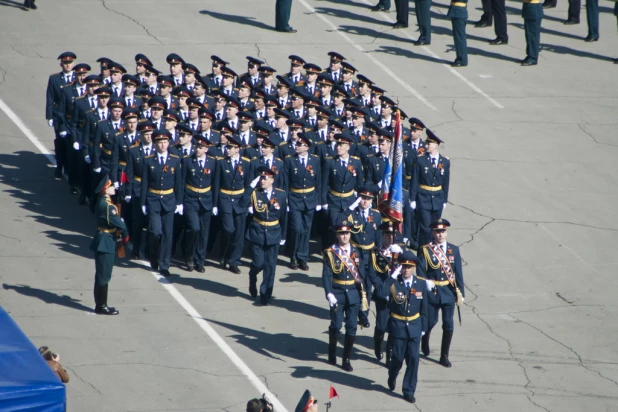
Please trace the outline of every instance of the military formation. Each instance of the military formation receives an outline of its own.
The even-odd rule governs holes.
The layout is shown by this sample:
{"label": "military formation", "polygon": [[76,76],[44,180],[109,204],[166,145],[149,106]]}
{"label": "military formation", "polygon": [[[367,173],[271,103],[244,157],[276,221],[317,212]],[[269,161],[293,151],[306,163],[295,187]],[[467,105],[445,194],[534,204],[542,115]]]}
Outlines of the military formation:
{"label": "military formation", "polygon": [[[99,58],[97,72],[70,51],[59,55],[61,72],[49,76],[46,117],[55,134],[56,178],[65,176],[80,205],[89,204],[97,219],[97,230],[90,248],[95,252],[95,314],[114,315],[119,311],[107,305],[107,290],[117,249],[132,240],[131,259],[147,258],[152,269],[167,277],[178,255],[181,269],[205,273],[209,251],[221,268],[240,275],[240,261],[246,249],[250,255],[248,293],[266,306],[272,299],[278,255],[288,255],[291,270],[309,271],[310,241],[318,243],[323,251],[323,287],[330,309],[328,363],[337,365],[338,335],[344,326],[342,369],[351,373],[356,329],[371,327],[370,305],[375,305],[374,349],[377,360],[387,359],[389,389],[394,390],[400,369],[406,364],[402,387],[405,400],[414,403],[420,351],[427,357],[430,353],[429,337],[441,310],[443,331],[439,363],[450,368],[449,350],[454,328],[454,309],[463,303],[464,287],[459,248],[445,241],[449,222],[441,216],[449,200],[450,160],[438,152],[443,141],[418,118],[410,117],[375,83],[361,73],[339,52],[328,52],[325,67],[290,54],[290,67],[280,74],[256,57],[247,56],[247,71],[238,75],[223,58],[212,55],[212,69],[207,75],[175,53],[167,55],[165,74],[144,53],[135,55],[135,74],[110,58]],[[391,167],[393,142],[403,141],[401,169],[403,209],[401,222],[384,216],[377,208],[386,170]]]}

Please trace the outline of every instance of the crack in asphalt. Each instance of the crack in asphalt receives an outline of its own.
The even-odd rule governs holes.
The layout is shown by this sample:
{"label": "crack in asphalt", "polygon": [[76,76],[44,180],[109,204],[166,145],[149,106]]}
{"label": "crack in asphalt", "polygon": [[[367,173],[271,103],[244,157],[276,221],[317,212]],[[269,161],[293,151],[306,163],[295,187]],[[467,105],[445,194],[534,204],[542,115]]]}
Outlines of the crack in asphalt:
{"label": "crack in asphalt", "polygon": [[255,46],[257,50],[257,54],[258,58],[263,59],[267,66],[270,66],[266,57],[262,57],[261,54],[261,50],[257,42],[256,44],[255,42]]}
{"label": "crack in asphalt", "polygon": [[618,145],[613,144],[609,143],[600,142],[589,132],[584,128],[582,124],[578,123],[577,125],[579,128],[581,130],[593,140],[596,144],[609,146],[618,147]]}
{"label": "crack in asphalt", "polygon": [[0,69],[0,85],[2,85],[6,80],[6,76],[7,72],[1,66]]}
{"label": "crack in asphalt", "polygon": [[139,26],[152,38],[156,40],[159,44],[163,45],[164,43],[160,40],[147,29],[146,26],[141,23],[130,16],[127,15],[117,11],[108,7],[105,0],[101,0],[101,2],[104,8],[109,11],[124,17],[133,22]]}
{"label": "crack in asphalt", "polygon": [[84,383],[88,385],[98,393],[102,396],[102,392],[97,389],[93,384],[85,380],[72,368],[65,365],[64,364],[64,368],[69,370],[75,376]]}

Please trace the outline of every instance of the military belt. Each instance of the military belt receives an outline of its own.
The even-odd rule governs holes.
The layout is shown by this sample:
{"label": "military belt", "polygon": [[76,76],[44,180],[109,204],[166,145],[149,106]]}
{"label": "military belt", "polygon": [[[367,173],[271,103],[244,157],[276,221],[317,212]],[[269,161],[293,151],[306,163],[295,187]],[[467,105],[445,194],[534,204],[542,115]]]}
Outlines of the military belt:
{"label": "military belt", "polygon": [[353,285],[355,284],[355,280],[343,280],[333,279],[333,283],[340,285]]}
{"label": "military belt", "polygon": [[211,186],[209,186],[206,188],[199,188],[186,184],[185,187],[187,189],[194,192],[199,193],[206,193],[210,191],[211,190]]}
{"label": "military belt", "polygon": [[168,195],[173,193],[174,191],[174,189],[162,190],[158,190],[150,188],[147,190],[151,193],[158,195]]}
{"label": "military belt", "polygon": [[541,0],[523,0],[524,3],[533,4],[541,3]]}
{"label": "military belt", "polygon": [[370,250],[374,248],[375,247],[375,243],[374,242],[368,245],[363,245],[352,242],[351,242],[353,246],[354,246],[360,249],[365,250]]}
{"label": "military belt", "polygon": [[279,224],[279,221],[271,221],[269,222],[260,220],[254,217],[253,220],[255,222],[259,224],[259,225],[271,227],[269,226],[275,226]]}
{"label": "military belt", "polygon": [[424,190],[431,191],[438,191],[442,190],[442,186],[433,186],[423,185],[419,185],[419,188]]}
{"label": "military belt", "polygon": [[108,150],[103,148],[101,149],[104,154],[108,155],[112,155],[112,151],[110,150]]}
{"label": "military belt", "polygon": [[243,188],[244,189],[236,190],[230,190],[220,189],[220,192],[224,194],[233,196],[236,195],[240,195],[244,193],[245,189]]}
{"label": "military belt", "polygon": [[412,321],[420,317],[420,313],[418,313],[412,316],[404,316],[398,315],[394,313],[391,313],[391,317],[396,318],[394,319],[405,321],[407,322]]}
{"label": "military belt", "polygon": [[290,190],[292,193],[303,194],[310,193],[314,191],[315,190],[315,186],[311,188],[302,189],[290,188]]}
{"label": "military belt", "polygon": [[119,163],[121,166],[125,166],[126,168],[127,162],[123,161],[119,161]]}
{"label": "military belt", "polygon": [[135,176],[134,179],[135,181],[140,182],[142,181],[141,177]]}
{"label": "military belt", "polygon": [[451,2],[451,6],[464,7],[468,6],[467,5],[467,3],[461,2]]}
{"label": "military belt", "polygon": [[448,280],[440,281],[428,279],[429,280],[435,284],[437,286],[445,286],[450,285],[450,282]]}
{"label": "military belt", "polygon": [[115,229],[111,229],[100,227],[99,227],[96,229],[100,232],[107,233],[113,233],[117,230]]}
{"label": "military belt", "polygon": [[406,175],[405,178],[407,180],[411,180],[412,176]]}
{"label": "military belt", "polygon": [[341,198],[345,198],[353,195],[354,194],[354,190],[344,193],[337,192],[331,189],[330,188],[329,193],[332,195]]}

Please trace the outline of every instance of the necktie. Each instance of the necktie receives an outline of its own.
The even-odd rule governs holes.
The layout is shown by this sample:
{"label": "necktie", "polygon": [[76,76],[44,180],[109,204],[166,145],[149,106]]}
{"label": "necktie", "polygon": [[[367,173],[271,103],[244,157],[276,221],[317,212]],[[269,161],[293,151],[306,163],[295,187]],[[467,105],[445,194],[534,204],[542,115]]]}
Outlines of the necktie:
{"label": "necktie", "polygon": [[341,116],[342,112],[341,110],[337,109],[336,112],[337,112],[337,116]]}
{"label": "necktie", "polygon": [[337,72],[335,72],[333,73],[334,81],[334,82],[338,82],[338,76]]}
{"label": "necktie", "polygon": [[84,90],[83,88],[79,88],[78,91],[79,96],[82,96],[84,94]]}
{"label": "necktie", "polygon": [[372,146],[375,153],[378,153],[378,146],[374,146],[376,145]]}
{"label": "necktie", "polygon": [[300,111],[296,110],[295,113],[295,114],[297,118],[300,117]]}
{"label": "necktie", "polygon": [[119,89],[118,87],[115,87],[114,90],[117,96],[120,96]]}
{"label": "necktie", "polygon": [[359,137],[360,137],[361,133],[360,134],[360,130],[356,130],[356,136]]}
{"label": "necktie", "polygon": [[301,163],[304,169],[306,167],[305,158],[303,157],[301,157]]}
{"label": "necktie", "polygon": [[375,111],[376,115],[379,115],[380,114],[380,110],[377,106],[375,109],[374,107],[374,113]]}
{"label": "necktie", "polygon": [[196,124],[192,123],[190,125],[191,129],[195,131],[196,129]]}
{"label": "necktie", "polygon": [[410,281],[407,281],[405,282],[406,288],[411,288],[411,283]]}
{"label": "necktie", "polygon": [[433,168],[436,168],[437,164],[437,160],[436,158],[432,158],[432,164]]}
{"label": "necktie", "polygon": [[203,160],[200,159],[199,161],[199,165],[200,169],[203,169]]}
{"label": "necktie", "polygon": [[257,79],[256,78],[252,78],[252,82],[254,86],[257,82]]}
{"label": "necktie", "polygon": [[363,105],[366,106],[368,105],[368,100],[367,99],[363,99]]}
{"label": "necktie", "polygon": [[226,95],[228,95],[229,97],[230,93],[230,90],[228,89],[226,90],[225,91]]}
{"label": "necktie", "polygon": [[441,247],[442,252],[445,252],[445,249],[443,244],[440,244],[440,249]]}
{"label": "necktie", "polygon": [[217,120],[220,120],[221,118],[221,113],[217,113],[216,116]]}
{"label": "necktie", "polygon": [[118,123],[114,123],[114,130],[118,130]]}
{"label": "necktie", "polygon": [[282,132],[280,132],[281,139],[284,141],[286,140],[285,138],[285,134],[282,130]]}
{"label": "necktie", "polygon": [[347,166],[347,162],[343,160],[342,161],[342,165],[345,169]]}
{"label": "necktie", "polygon": [[155,89],[152,85],[150,88],[150,92],[154,94],[155,93]]}
{"label": "necktie", "polygon": [[328,99],[323,99],[323,106],[327,106],[329,105],[328,103]]}
{"label": "necktie", "polygon": [[313,94],[313,87],[309,87],[309,94]]}
{"label": "necktie", "polygon": [[105,112],[101,112],[102,121],[103,120],[105,120],[106,116]]}
{"label": "necktie", "polygon": [[298,81],[298,76],[294,76],[293,79],[293,80],[296,84]]}
{"label": "necktie", "polygon": [[350,85],[348,84],[346,84],[346,91],[349,92],[350,90]]}
{"label": "necktie", "polygon": [[90,99],[90,107],[94,109],[95,107],[95,99],[96,98],[92,97]]}
{"label": "necktie", "polygon": [[325,140],[325,132],[323,130],[320,132],[321,138],[323,140]]}
{"label": "necktie", "polygon": [[189,154],[188,153],[187,148],[184,148],[183,151],[183,153],[185,156]]}
{"label": "necktie", "polygon": [[266,161],[266,167],[270,169],[271,168],[270,164],[270,160],[268,158]]}
{"label": "necktie", "polygon": [[164,156],[160,156],[160,165],[164,165],[165,161],[165,160]]}
{"label": "necktie", "polygon": [[417,145],[413,143],[412,146],[412,148],[415,152],[417,150],[416,146]]}
{"label": "necktie", "polygon": [[144,148],[145,154],[145,156],[148,156],[149,154],[149,148],[147,147]]}
{"label": "necktie", "polygon": [[313,127],[315,124],[315,119],[310,119],[310,122]]}
{"label": "necktie", "polygon": [[176,85],[180,85],[180,80],[179,79],[175,79],[176,83]]}
{"label": "necktie", "polygon": [[132,105],[132,100],[129,98],[127,103],[130,108]]}
{"label": "necktie", "polygon": [[131,143],[132,144],[134,140],[134,136],[131,134],[130,136],[129,134],[129,139]]}
{"label": "necktie", "polygon": [[220,82],[219,77],[215,77],[215,82],[218,87],[220,84]]}
{"label": "necktie", "polygon": [[71,77],[69,74],[67,77],[66,75],[65,82],[66,83],[70,83],[71,81]]}

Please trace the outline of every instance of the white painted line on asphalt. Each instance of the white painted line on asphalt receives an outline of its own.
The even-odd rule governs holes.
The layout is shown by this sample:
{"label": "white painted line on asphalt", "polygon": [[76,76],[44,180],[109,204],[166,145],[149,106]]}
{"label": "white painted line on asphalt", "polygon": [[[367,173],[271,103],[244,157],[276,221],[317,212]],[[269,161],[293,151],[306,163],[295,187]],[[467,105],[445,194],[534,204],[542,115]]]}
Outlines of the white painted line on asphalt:
{"label": "white painted line on asphalt", "polygon": [[375,65],[379,66],[382,71],[386,73],[403,87],[415,96],[419,100],[428,107],[435,111],[439,110],[433,105],[423,96],[399,77],[385,65],[362,47],[356,43],[345,33],[339,30],[337,26],[328,19],[322,13],[317,13],[315,9],[304,0],[299,0],[304,7],[319,18],[347,41],[351,45],[353,46],[370,59]]}
{"label": "white painted line on asphalt", "polygon": [[553,240],[557,242],[557,244],[564,248],[568,251],[578,260],[582,263],[586,265],[588,265],[586,261],[576,252],[574,250],[564,243],[564,239],[561,239],[550,231],[547,227],[542,224],[538,224],[538,227],[550,236]]}
{"label": "white painted line on asphalt", "polygon": [[[504,109],[504,106],[498,102],[465,77],[458,71],[454,69],[454,68],[447,64],[440,64],[444,67],[457,77],[476,92],[480,95],[485,98],[497,108]],[[427,46],[420,46],[426,53],[430,55],[436,59],[442,59]],[[412,37],[407,30],[404,29],[400,31],[404,33],[407,38],[412,41],[415,41],[416,39]],[[380,12],[381,15],[385,17],[388,22],[395,23],[385,12]],[[374,6],[367,0],[361,0],[369,6]]]}
{"label": "white painted line on asphalt", "polygon": [[[287,410],[275,396],[270,392],[266,386],[230,347],[223,339],[175,287],[166,278],[155,272],[149,271],[155,278],[193,319],[210,338],[223,352],[250,382],[256,388],[260,394],[265,394],[277,412],[287,412]],[[0,97],[0,108],[26,136],[42,154],[44,154],[51,164],[56,165],[55,159],[46,148],[34,134]],[[139,262],[148,269],[150,265],[144,261]]]}

